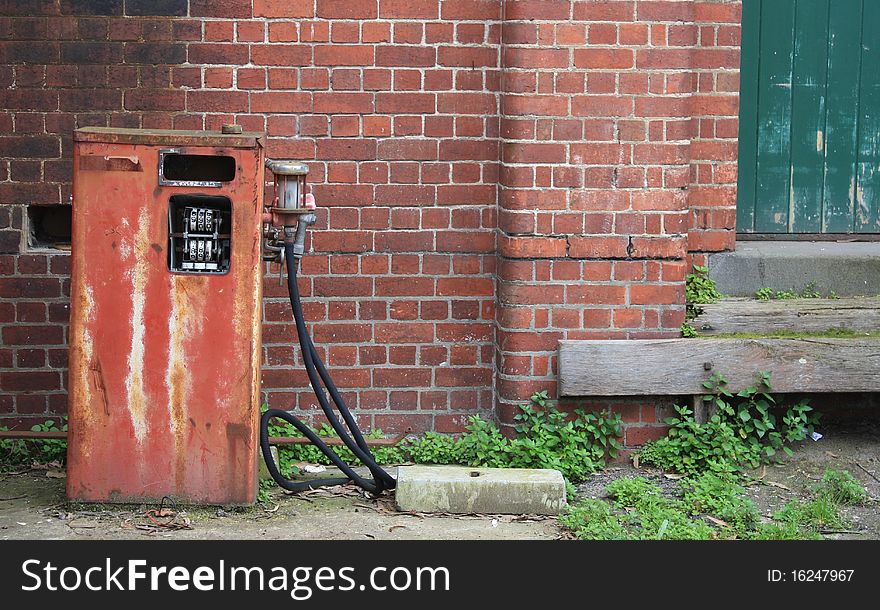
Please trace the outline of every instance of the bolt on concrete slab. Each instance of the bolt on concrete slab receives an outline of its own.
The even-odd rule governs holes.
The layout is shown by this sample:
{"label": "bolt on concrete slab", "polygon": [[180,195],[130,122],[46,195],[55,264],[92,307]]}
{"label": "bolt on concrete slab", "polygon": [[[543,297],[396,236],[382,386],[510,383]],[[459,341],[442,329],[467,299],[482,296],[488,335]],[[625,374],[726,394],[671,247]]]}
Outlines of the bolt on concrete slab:
{"label": "bolt on concrete slab", "polygon": [[475,513],[498,514],[559,514],[566,506],[566,491],[564,478],[559,471],[548,469],[514,469],[447,466],[430,466],[416,465],[399,467],[395,499],[399,510],[432,513],[437,512],[463,514]]}

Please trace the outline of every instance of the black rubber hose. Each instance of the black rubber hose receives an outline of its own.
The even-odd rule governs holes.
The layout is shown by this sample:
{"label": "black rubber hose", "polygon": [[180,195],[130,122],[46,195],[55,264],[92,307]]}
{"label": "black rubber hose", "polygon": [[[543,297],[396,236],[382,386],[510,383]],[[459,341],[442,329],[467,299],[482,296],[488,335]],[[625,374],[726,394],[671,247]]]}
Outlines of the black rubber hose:
{"label": "black rubber hose", "polygon": [[[354,419],[323,364],[306,329],[297,282],[297,258],[294,253],[292,244],[286,244],[285,249],[288,274],[288,290],[306,371],[318,401],[330,424],[341,440],[370,471],[372,480],[360,476],[335,453],[323,440],[301,421],[289,412],[278,409],[269,409],[262,415],[260,425],[260,445],[262,454],[271,476],[279,486],[290,491],[301,491],[321,486],[339,485],[352,481],[367,491],[376,494],[395,486],[395,480],[375,462],[367,444]],[[288,479],[281,473],[271,454],[268,433],[269,422],[275,418],[281,418],[291,424],[326,455],[346,476],[295,482]],[[351,437],[338,419],[324,394],[321,381],[325,384],[331,397],[351,433]]]}
{"label": "black rubber hose", "polygon": [[371,467],[368,461],[363,462],[370,468],[371,474],[383,482],[385,488],[392,489],[397,485],[395,479],[375,462],[368,446],[358,426],[346,404],[335,385],[315,349],[310,337],[306,335],[312,354],[312,359],[317,370],[333,401],[337,405],[342,416],[356,443],[367,455],[370,461],[374,463],[376,467]]}
{"label": "black rubber hose", "polygon": [[[367,466],[374,478],[373,485],[377,486],[379,491],[388,486],[386,477],[393,481],[374,460],[362,436],[363,448],[349,436],[348,430],[343,427],[325,396],[319,379],[320,375],[316,370],[317,366],[323,367],[305,324],[297,281],[296,259],[293,255],[292,245],[287,245],[288,277],[288,286],[293,313],[302,350],[305,367],[315,394],[322,409],[329,422],[346,446]],[[340,396],[325,370],[325,376],[332,388],[331,397],[351,430],[360,436],[360,431],[347,406]],[[355,479],[356,483],[366,488],[363,479]]]}

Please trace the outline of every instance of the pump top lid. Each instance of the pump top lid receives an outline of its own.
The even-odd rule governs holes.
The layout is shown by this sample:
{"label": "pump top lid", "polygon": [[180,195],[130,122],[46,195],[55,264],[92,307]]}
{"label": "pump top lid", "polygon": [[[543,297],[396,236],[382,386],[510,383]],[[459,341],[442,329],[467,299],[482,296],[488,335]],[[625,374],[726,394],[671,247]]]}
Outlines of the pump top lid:
{"label": "pump top lid", "polygon": [[305,176],[308,172],[308,167],[305,163],[290,161],[267,161],[266,165],[274,175]]}

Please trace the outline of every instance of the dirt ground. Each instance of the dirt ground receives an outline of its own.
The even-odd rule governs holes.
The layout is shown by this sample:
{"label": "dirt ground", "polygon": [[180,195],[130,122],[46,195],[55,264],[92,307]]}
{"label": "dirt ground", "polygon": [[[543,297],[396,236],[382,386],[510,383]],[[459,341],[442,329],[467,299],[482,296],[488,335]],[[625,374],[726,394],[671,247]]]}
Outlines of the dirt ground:
{"label": "dirt ground", "polygon": [[553,517],[497,515],[424,515],[398,512],[389,493],[378,499],[368,498],[352,486],[317,490],[298,494],[289,494],[277,488],[270,493],[270,501],[251,507],[216,507],[168,506],[165,517],[160,506],[134,505],[88,505],[66,502],[64,495],[64,479],[46,477],[46,471],[35,470],[25,473],[0,475],[0,539],[140,539],[144,537],[176,539],[325,539],[364,540],[375,539],[398,540],[413,539],[466,540],[557,539],[565,534]]}
{"label": "dirt ground", "polygon": [[[755,503],[763,517],[769,520],[773,512],[779,510],[792,499],[809,499],[811,490],[816,486],[827,468],[849,471],[867,490],[869,501],[865,506],[841,507],[841,514],[850,524],[846,531],[822,532],[825,539],[850,539],[865,540],[880,539],[880,426],[873,424],[850,424],[821,428],[822,438],[817,441],[807,440],[794,447],[794,455],[777,464],[769,465],[749,472],[753,480],[746,488],[746,493]],[[581,497],[606,498],[605,486],[617,478],[640,475],[648,477],[667,493],[674,494],[677,487],[676,478],[650,468],[636,468],[628,464],[610,466],[577,487]]]}
{"label": "dirt ground", "polygon": [[[320,490],[294,495],[275,488],[268,501],[251,508],[231,508],[168,506],[166,512],[159,506],[120,506],[71,504],[65,500],[62,473],[43,469],[0,474],[0,539],[145,539],[462,539],[557,539],[569,537],[553,517],[497,515],[428,515],[397,512],[390,494],[378,499],[367,498],[353,487]],[[751,473],[756,482],[746,489],[766,518],[794,497],[806,498],[827,467],[848,470],[864,485],[873,501],[862,507],[845,507],[842,512],[850,524],[845,531],[824,533],[830,539],[880,539],[880,425],[851,425],[822,428],[823,439],[805,442],[796,448],[795,455],[779,465],[771,465]],[[673,493],[676,481],[655,470],[617,463],[592,476],[578,487],[580,497],[602,498],[606,484],[619,477],[641,475],[651,478]]]}

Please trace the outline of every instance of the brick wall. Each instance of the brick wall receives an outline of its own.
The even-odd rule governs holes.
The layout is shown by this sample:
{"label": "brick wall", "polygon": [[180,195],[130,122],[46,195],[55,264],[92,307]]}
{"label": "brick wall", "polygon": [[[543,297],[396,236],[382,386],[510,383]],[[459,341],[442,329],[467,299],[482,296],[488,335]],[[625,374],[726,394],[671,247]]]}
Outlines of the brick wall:
{"label": "brick wall", "polygon": [[[690,249],[698,253],[732,246],[740,2],[513,0],[44,0],[26,3],[0,0],[0,94],[5,111],[0,117],[0,418],[15,426],[64,411],[67,262],[64,252],[25,251],[21,231],[27,206],[69,203],[71,131],[85,125],[209,129],[231,122],[268,133],[268,156],[304,159],[321,209],[300,280],[316,342],[362,423],[391,432],[409,428],[459,431],[469,413],[495,414],[510,423],[514,407],[536,389],[553,388],[556,340],[563,338],[674,336],[683,318],[683,281]],[[299,365],[283,287],[266,277],[263,387],[269,401],[311,413],[316,409]],[[613,403],[626,416],[632,442],[656,432],[663,402]]]}

